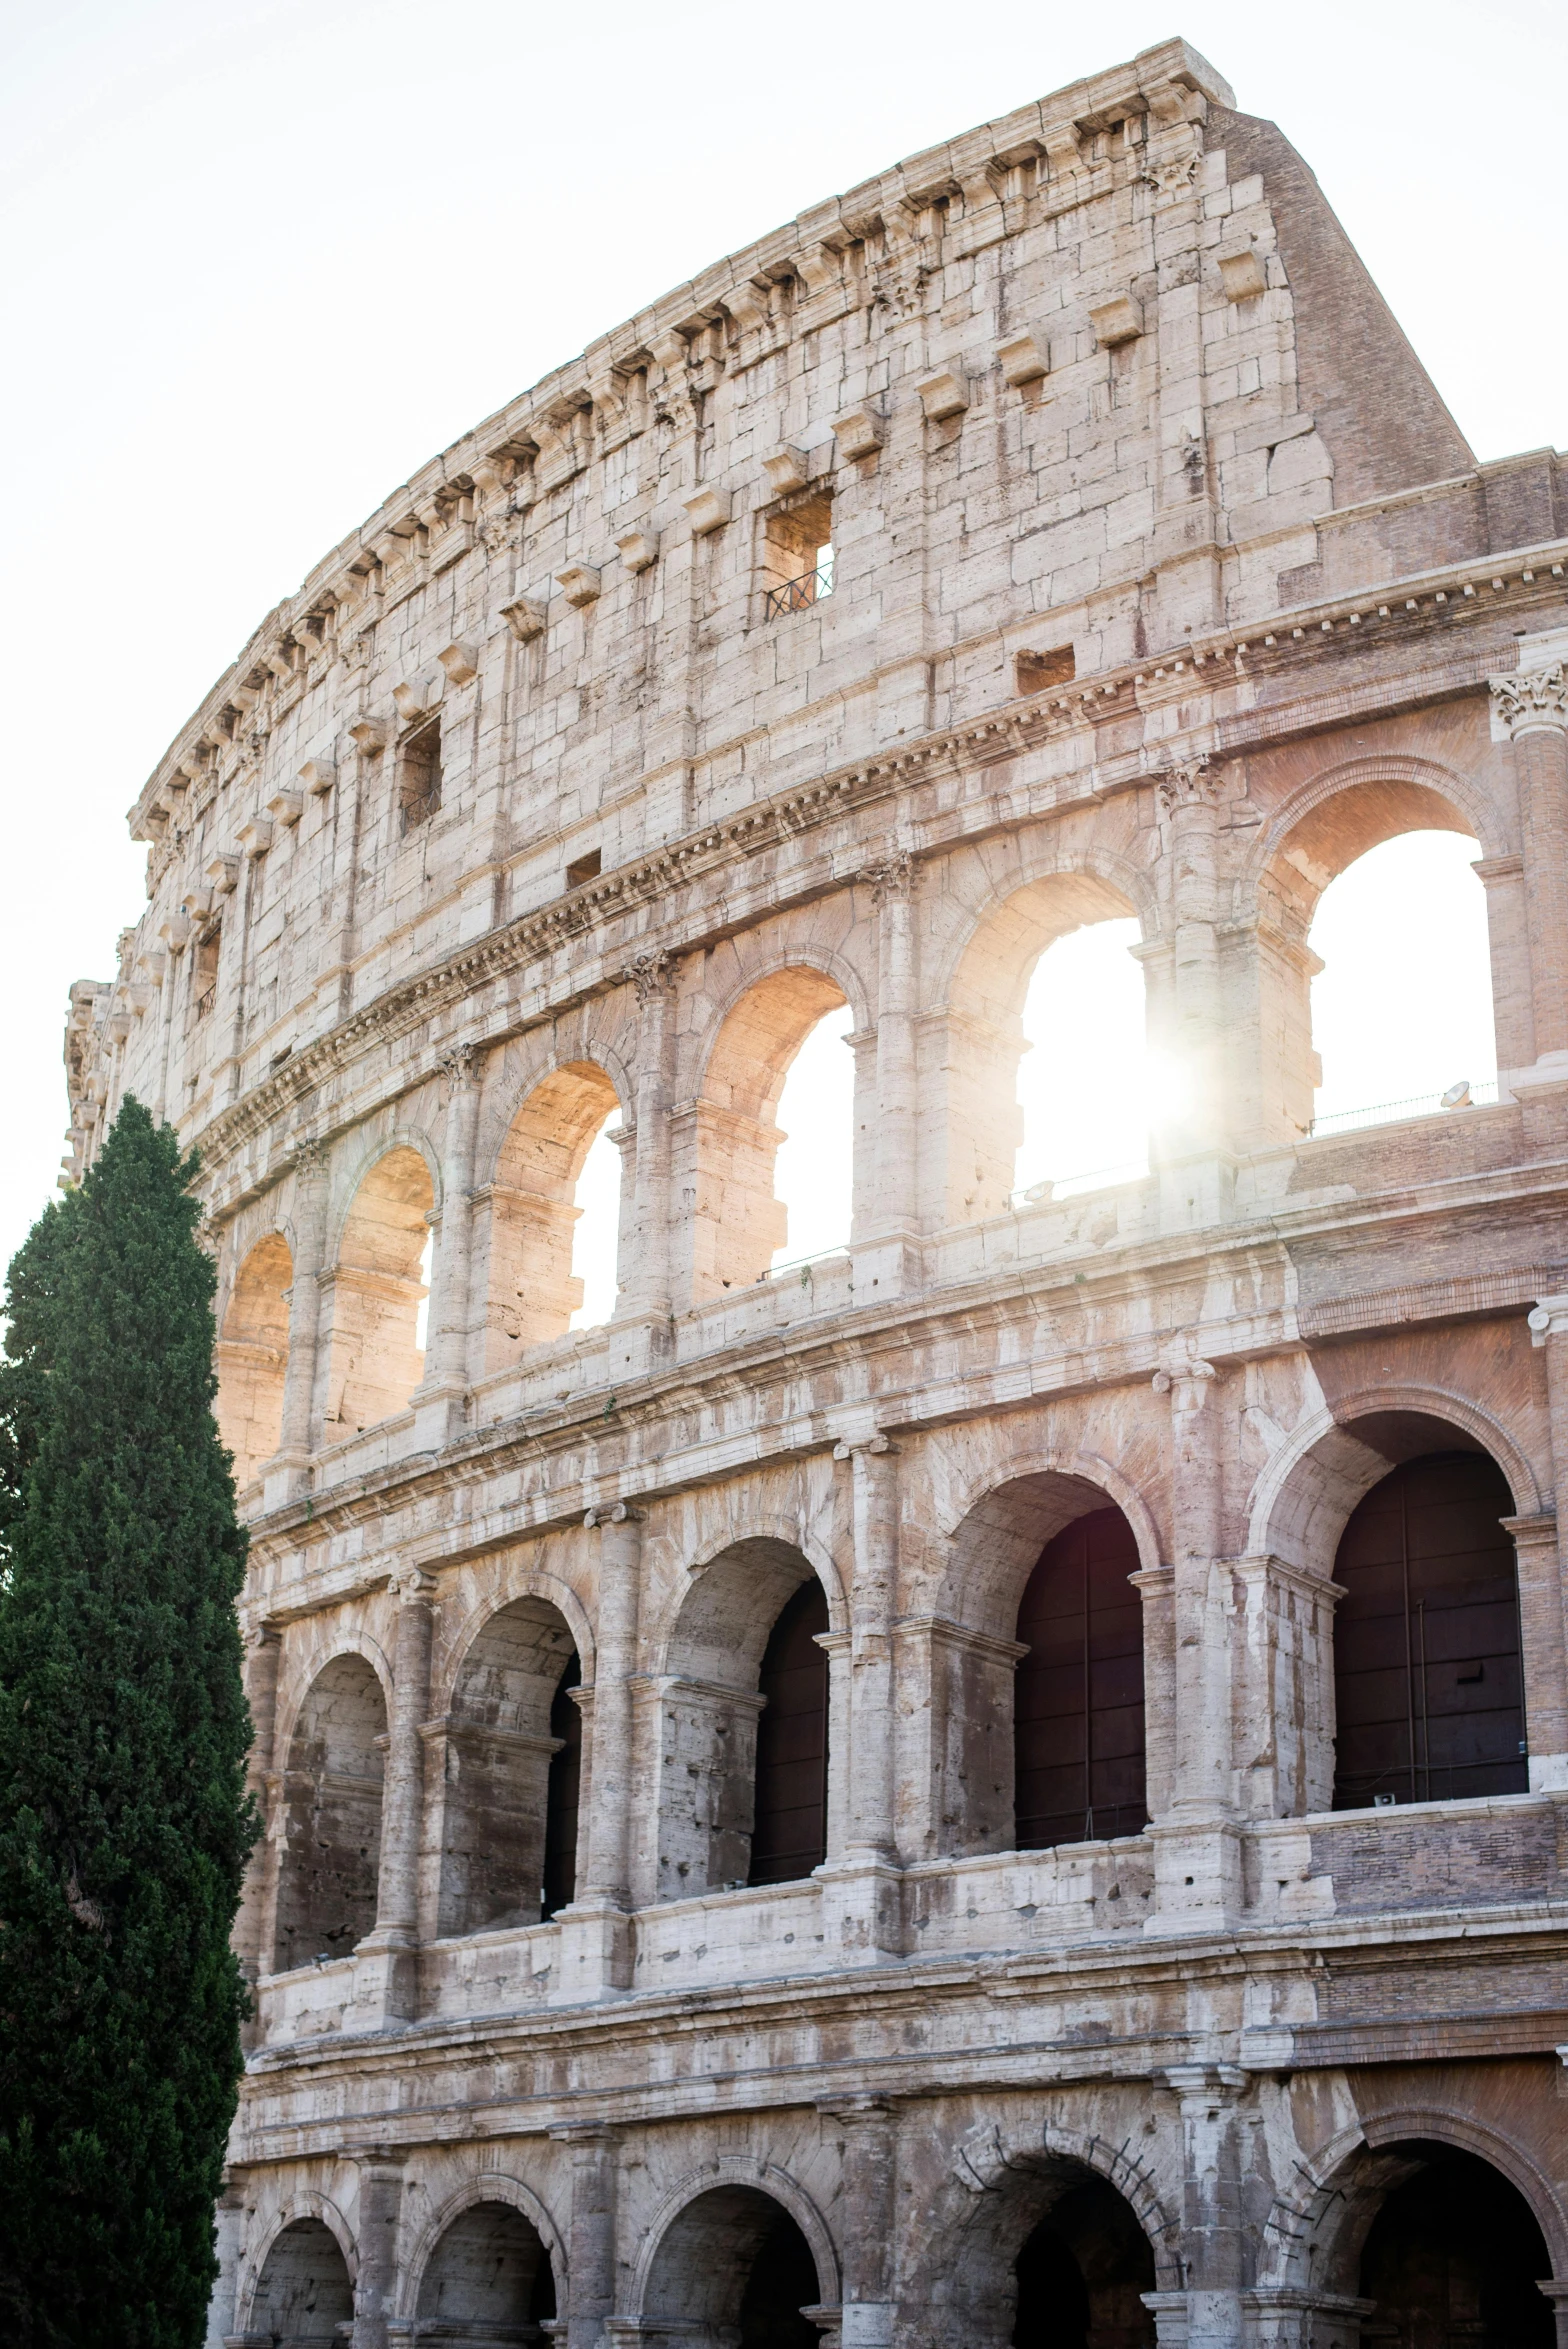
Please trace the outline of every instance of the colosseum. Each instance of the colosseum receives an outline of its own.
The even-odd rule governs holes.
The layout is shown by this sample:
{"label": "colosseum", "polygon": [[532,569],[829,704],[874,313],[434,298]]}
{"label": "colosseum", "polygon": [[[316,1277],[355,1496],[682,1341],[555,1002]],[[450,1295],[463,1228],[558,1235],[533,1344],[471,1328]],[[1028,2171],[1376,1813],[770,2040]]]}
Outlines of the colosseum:
{"label": "colosseum", "polygon": [[[149,897],[110,982],[71,991],[72,1173],[133,1090],[197,1146],[219,1285],[220,1412],[253,1542],[243,1613],[264,1836],[237,1930],[256,2005],[219,2229],[213,2345],[682,2344],[688,2349],[1547,2349],[1568,2297],[1567,1659],[1557,1492],[1568,1447],[1568,470],[1549,450],[1478,464],[1300,158],[1178,40],[889,169],[680,286],[429,462],[267,618],[136,798]],[[1471,844],[1486,906],[1499,1082],[1444,1112],[1315,1126],[1309,927],[1324,888],[1384,841],[1445,829]],[[1056,940],[1134,920],[1149,1036],[1171,1073],[1141,1165],[1094,1182],[1016,1184],[1024,996]],[[793,1263],[775,1179],[786,1074],[824,1021],[846,1036],[846,1244]],[[621,1171],[613,1305],[587,1314],[574,1239],[584,1161],[606,1134]]]}

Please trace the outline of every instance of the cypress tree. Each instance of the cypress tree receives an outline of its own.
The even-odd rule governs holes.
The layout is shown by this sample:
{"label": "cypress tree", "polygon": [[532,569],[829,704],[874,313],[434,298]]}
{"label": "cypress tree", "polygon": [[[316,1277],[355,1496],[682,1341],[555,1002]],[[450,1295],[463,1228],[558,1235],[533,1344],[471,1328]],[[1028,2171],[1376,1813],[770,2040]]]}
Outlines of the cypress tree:
{"label": "cypress tree", "polygon": [[214,2271],[213,2212],[240,2071],[244,1989],[228,1940],[255,1823],[242,1784],[249,1735],[235,1607],[247,1549],[213,1416],[213,1269],[194,1238],[200,1211],[174,1134],[128,1097],[85,1184],[46,1211],[11,1266],[6,1360],[0,1368],[0,2338],[23,2349],[199,2349]]}

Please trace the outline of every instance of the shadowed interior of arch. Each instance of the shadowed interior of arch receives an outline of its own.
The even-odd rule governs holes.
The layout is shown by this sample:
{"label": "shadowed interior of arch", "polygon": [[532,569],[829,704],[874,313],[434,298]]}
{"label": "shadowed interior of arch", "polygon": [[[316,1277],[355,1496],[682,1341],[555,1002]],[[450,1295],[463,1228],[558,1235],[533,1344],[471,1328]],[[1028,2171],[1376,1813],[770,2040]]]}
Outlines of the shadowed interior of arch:
{"label": "shadowed interior of arch", "polygon": [[319,1958],[346,1956],[374,1925],[377,1902],[386,1708],[380,1680],[363,1656],[349,1654],[331,1659],[308,1689],[289,1746],[275,1946],[275,1970],[284,1971]]}
{"label": "shadowed interior of arch", "polygon": [[1358,1501],[1339,1541],[1332,1574],[1343,1591],[1334,1620],[1335,1738],[1334,1808],[1520,1793],[1528,1787],[1517,1569],[1513,1541],[1501,1521],[1514,1513],[1514,1499],[1502,1471],[1478,1443],[1454,1429],[1415,1414],[1355,1422],[1350,1434],[1380,1457],[1397,1461]]}
{"label": "shadowed interior of arch", "polygon": [[216,1413],[222,1438],[233,1455],[236,1486],[243,1490],[263,1464],[277,1453],[281,1441],[288,1348],[288,1291],[292,1278],[292,1256],[283,1234],[273,1232],[255,1245],[240,1265],[225,1313],[216,1351],[218,1382]]}
{"label": "shadowed interior of arch", "polygon": [[539,2326],[557,2315],[557,2290],[549,2253],[531,2219],[510,2203],[492,2200],[474,2203],[445,2228],[427,2261],[418,2292],[419,2338],[456,2344],[524,2344],[539,2340]]}
{"label": "shadowed interior of arch", "polygon": [[572,1631],[556,1608],[539,1596],[521,1598],[492,1616],[475,1639],[458,1672],[444,1734],[446,1757],[438,1925],[443,1937],[535,1923],[570,1902],[576,1883],[582,1716],[570,1693],[582,1677]]}
{"label": "shadowed interior of arch", "polygon": [[1016,2310],[1011,2337],[1013,2349],[1153,2349],[1156,2327],[1141,2295],[1155,2290],[1156,2276],[1152,2250],[1131,2206],[1104,2179],[1086,2175],[1068,2182],[1026,2237],[1015,2262]]}
{"label": "shadowed interior of arch", "polygon": [[331,1287],[331,1336],[326,1432],[329,1442],[351,1435],[403,1411],[425,1372],[419,1313],[429,1290],[424,1276],[435,1197],[430,1170],[420,1152],[406,1145],[386,1152],[366,1173],[357,1190],[344,1227]]}
{"label": "shadowed interior of arch", "polygon": [[1379,2150],[1378,2168],[1405,2167],[1405,2175],[1387,2191],[1365,2234],[1354,2288],[1374,2306],[1362,2329],[1362,2339],[1396,2349],[1431,2349],[1431,2345],[1464,2342],[1468,2349],[1552,2349],[1557,2335],[1553,2307],[1537,2286],[1553,2272],[1542,2230],[1523,2195],[1496,2167],[1473,2153],[1436,2143],[1412,2141]]}
{"label": "shadowed interior of arch", "polygon": [[820,2334],[802,2310],[827,2302],[812,2251],[796,2219],[774,2198],[757,2187],[722,2184],[685,2205],[668,2226],[650,2267],[643,2311],[645,2320],[675,2320],[689,2349],[818,2349]]}
{"label": "shadowed interior of arch", "polygon": [[663,1679],[658,1897],[667,1900],[754,1883],[784,1882],[808,1875],[826,1855],[828,1663],[816,1637],[827,1628],[827,1601],[806,1557],[792,1545],[774,1537],[754,1537],[730,1545],[695,1575],[670,1636]]}
{"label": "shadowed interior of arch", "polygon": [[[482,1204],[488,1205],[488,1262],[484,1273],[486,1370],[502,1369],[523,1348],[563,1337],[584,1315],[591,1280],[594,1314],[603,1319],[613,1308],[620,1221],[620,1153],[609,1135],[619,1119],[619,1103],[612,1081],[599,1065],[584,1060],[553,1070],[531,1089],[513,1117]],[[579,1246],[579,1221],[590,1223]]]}
{"label": "shadowed interior of arch", "polygon": [[278,2344],[280,2349],[337,2349],[341,2328],[351,2323],[354,2315],[352,2285],[344,2255],[330,2229],[319,2218],[309,2217],[294,2221],[280,2232],[267,2253],[252,2302],[246,2338]]}

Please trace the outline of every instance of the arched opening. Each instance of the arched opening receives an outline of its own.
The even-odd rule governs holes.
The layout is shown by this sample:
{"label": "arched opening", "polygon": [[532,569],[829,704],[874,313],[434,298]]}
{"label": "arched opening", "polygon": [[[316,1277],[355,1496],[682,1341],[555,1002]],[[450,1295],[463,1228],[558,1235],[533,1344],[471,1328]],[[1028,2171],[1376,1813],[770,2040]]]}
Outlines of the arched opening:
{"label": "arched opening", "polygon": [[1017,1849],[1030,1849],[1137,1833],[1147,1824],[1142,1606],[1129,1579],[1140,1563],[1133,1531],[1119,1508],[1104,1507],[1081,1516],[1045,1544],[1020,1600],[1016,1636],[1024,1650],[1014,1681],[1015,1837]]}
{"label": "arched opening", "polygon": [[1093,2176],[1067,2186],[1028,2235],[1015,2261],[1016,2313],[1011,2338],[1014,2349],[1152,2349],[1156,2326],[1141,2296],[1156,2289],[1155,2265],[1150,2244],[1128,2202],[1102,2179]]}
{"label": "arched opening", "polygon": [[1462,2340],[1469,2349],[1554,2349],[1554,2310],[1538,2286],[1551,2275],[1551,2263],[1539,2224],[1519,2190],[1488,2162],[1469,2152],[1434,2143],[1412,2142],[1383,2150],[1383,2159],[1398,2158],[1417,2166],[1387,2194],[1364,2239],[1360,2264],[1359,2293],[1375,2305],[1362,2326],[1362,2340],[1392,2349],[1444,2349]]}
{"label": "arched opening", "polygon": [[749,1883],[760,1885],[803,1879],[826,1859],[827,1836],[829,1667],[827,1654],[818,1642],[830,1629],[826,1597],[814,1576],[786,1604],[772,1628],[760,1665],[758,1689],[764,1704],[757,1730],[756,1778]]}
{"label": "arched opening", "polygon": [[490,1213],[485,1356],[487,1370],[497,1370],[516,1359],[519,1350],[563,1337],[572,1328],[607,1318],[614,1305],[620,1217],[620,1150],[613,1137],[621,1120],[618,1098],[608,1074],[594,1063],[577,1062],[553,1071],[529,1092],[511,1123],[487,1195]]}
{"label": "arched opening", "polygon": [[1354,860],[1322,891],[1308,933],[1309,950],[1322,964],[1311,980],[1312,1036],[1322,1071],[1315,1098],[1314,1132],[1351,1130],[1359,1123],[1438,1110],[1445,1090],[1467,1086],[1470,1102],[1495,1098],[1496,1061],[1486,897],[1472,862],[1481,852],[1474,839],[1444,831],[1419,831],[1386,841]]}
{"label": "arched opening", "polygon": [[1294,1139],[1314,1129],[1330,1132],[1438,1106],[1442,1091],[1463,1079],[1484,1099],[1496,1062],[1485,890],[1470,866],[1480,853],[1467,817],[1431,783],[1390,777],[1351,783],[1313,805],[1279,842],[1261,877],[1256,945],[1260,1045],[1255,1127],[1260,1141]]}
{"label": "arched opening", "polygon": [[803,2311],[829,2303],[811,2247],[795,2218],[775,2199],[756,2187],[725,2184],[695,2198],[672,2221],[654,2257],[645,2294],[644,2322],[651,2329],[679,2325],[681,2341],[703,2349],[818,2349],[820,2333]]}
{"label": "arched opening", "polygon": [[464,2211],[444,2230],[429,2259],[420,2284],[417,2307],[419,2339],[458,2344],[520,2344],[541,2341],[540,2325],[557,2314],[556,2286],[548,2251],[533,2223],[512,2204],[484,2200]]}
{"label": "arched opening", "polygon": [[430,1172],[421,1153],[403,1145],[381,1156],[362,1179],[344,1227],[337,1265],[331,1277],[332,1321],[327,1421],[328,1437],[334,1441],[372,1427],[404,1410],[425,1372],[420,1317],[428,1291],[424,1272],[435,1200]]}
{"label": "arched opening", "polygon": [[559,1611],[543,1598],[520,1598],[490,1618],[472,1644],[458,1673],[445,1730],[446,1766],[438,1930],[447,1936],[536,1924],[570,1900],[575,1882],[581,1719],[570,1692],[580,1681],[580,1665],[571,1631]]}
{"label": "arched opening", "polygon": [[1015,1194],[1049,1190],[1055,1197],[1148,1173],[1149,1075],[1143,970],[1131,951],[1140,943],[1141,925],[1131,917],[1096,920],[1055,939],[1040,956],[1030,977],[1022,1011],[1024,1050],[1017,1083],[1023,1126],[1013,1175]]}
{"label": "arched opening", "polygon": [[979,924],[954,973],[937,1065],[928,1074],[945,1096],[946,1165],[944,1219],[950,1227],[1001,1214],[1016,1193],[1103,1172],[1123,1153],[1135,1172],[1146,1162],[1141,968],[1125,950],[1138,936],[1133,907],[1121,893],[1094,875],[1060,872],[1016,889]]}
{"label": "arched opening", "polygon": [[317,1676],[307,1694],[290,1742],[285,1783],[285,1837],[280,1874],[274,1967],[281,1972],[323,1957],[345,1957],[374,1926],[377,1906],[386,1707],[380,1680],[364,1657],[350,1654],[332,1659]]}
{"label": "arched opening", "polygon": [[1146,1823],[1142,1599],[1128,1578],[1141,1564],[1136,1537],[1124,1513],[1087,1477],[1047,1469],[1014,1477],[980,1496],[956,1528],[933,1603],[929,1673],[930,1749],[935,1760],[926,1857],[1033,1848],[1137,1833]]}
{"label": "arched opening", "polygon": [[330,2229],[318,2218],[303,2218],[282,2229],[269,2249],[252,2303],[246,2338],[270,2342],[274,2349],[339,2349],[340,2329],[353,2321],[353,2291],[345,2257]]}
{"label": "arched opening", "polygon": [[[1517,1569],[1513,1542],[1500,1520],[1513,1514],[1514,1500],[1502,1472],[1489,1455],[1448,1428],[1437,1438],[1447,1447],[1403,1459],[1365,1493],[1346,1523],[1332,1571],[1343,1591],[1334,1624],[1335,1742],[1334,1808],[1522,1792],[1528,1785]],[[1434,1439],[1434,1422],[1400,1423],[1359,1422],[1354,1433],[1386,1457]]]}
{"label": "arched opening", "polygon": [[217,1345],[218,1390],[216,1412],[222,1440],[233,1455],[235,1484],[242,1491],[254,1478],[261,1465],[275,1455],[281,1442],[288,1335],[288,1293],[292,1280],[292,1256],[285,1238],[275,1231],[252,1248],[239,1267]]}
{"label": "arched opening", "polygon": [[780,1139],[774,1169],[774,1191],[785,1210],[785,1236],[773,1252],[773,1269],[847,1248],[851,1234],[853,1176],[854,1064],[846,1043],[853,1018],[846,1003],[824,1015],[808,1032],[786,1074],[776,1113]]}
{"label": "arched opening", "polygon": [[[815,1640],[827,1627],[827,1602],[804,1554],[782,1540],[759,1536],[732,1544],[695,1576],[671,1637],[663,1682],[658,1897],[665,1899],[804,1876],[826,1856],[827,1657]],[[760,1738],[771,1696],[778,1699],[778,1723]]]}
{"label": "arched opening", "polygon": [[[804,1217],[808,1194],[819,1226],[843,1220],[843,1201],[854,1154],[849,1085],[823,1077],[845,1026],[846,1000],[837,985],[819,970],[794,966],[757,983],[731,1010],[719,1031],[705,1071],[688,1147],[695,1154],[682,1186],[690,1203],[693,1239],[692,1299],[697,1305],[760,1279],[778,1257],[812,1252],[800,1244],[811,1224],[798,1220],[792,1236],[789,1207],[775,1186],[784,1135],[777,1115],[788,1075],[811,1038],[806,1077],[817,1076],[815,1098],[800,1098],[805,1125],[799,1181]],[[835,1013],[840,1024],[821,1033]]]}

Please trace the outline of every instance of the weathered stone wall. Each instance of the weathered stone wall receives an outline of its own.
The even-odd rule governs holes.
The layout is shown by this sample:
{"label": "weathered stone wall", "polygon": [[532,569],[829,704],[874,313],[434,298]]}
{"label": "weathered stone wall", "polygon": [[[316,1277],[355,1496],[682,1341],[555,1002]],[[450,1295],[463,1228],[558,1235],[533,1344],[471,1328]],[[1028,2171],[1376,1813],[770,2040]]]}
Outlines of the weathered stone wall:
{"label": "weathered stone wall", "polygon": [[[1568,2024],[1559,1940],[1568,1691],[1555,1495],[1568,1445],[1568,725],[1565,481],[1549,453],[1478,468],[1299,158],[1177,42],[907,162],[680,287],[429,464],[268,619],[137,797],[150,894],[111,983],[74,988],[67,1050],[77,1171],[132,1088],[198,1143],[220,1277],[222,1416],[254,1534],[245,1612],[266,1835],[237,1932],[258,2002],[221,2235],[214,2341],[492,2339],[750,2341],[745,2279],[761,2260],[846,2348],[1011,2340],[1023,2245],[1060,2204],[1064,2242],[1121,2196],[1096,2341],[1354,2343],[1361,2241],[1419,2141],[1486,2158],[1518,2189],[1568,2280],[1568,2155],[1551,2068]],[[1497,1461],[1514,1506],[1530,1792],[1345,1814],[1333,1805],[1335,1556],[1351,1509],[1397,1462],[1459,1446]],[[1326,883],[1380,840],[1437,825],[1479,841],[1501,1077],[1497,1105],[1314,1138],[1307,927]],[[1114,1504],[1138,1549],[1150,1824],[1138,1835],[1016,1850],[1012,1696],[1021,1592],[1048,1540]],[[1070,1195],[1013,1192],[1024,991],[1053,939],[1108,915],[1137,918],[1151,1037],[1179,1078],[1142,1178]],[[814,1576],[827,1604],[827,1859],[799,1882],[747,1885],[761,1655],[782,1605]],[[847,1005],[854,1062],[853,1227],[846,1250],[773,1279],[778,1095],[807,1031]],[[619,1297],[604,1327],[573,1331],[572,1195],[591,1137],[620,1110]],[[564,1666],[584,1725],[573,1899],[536,1922]]]}

